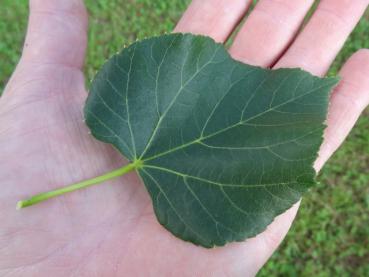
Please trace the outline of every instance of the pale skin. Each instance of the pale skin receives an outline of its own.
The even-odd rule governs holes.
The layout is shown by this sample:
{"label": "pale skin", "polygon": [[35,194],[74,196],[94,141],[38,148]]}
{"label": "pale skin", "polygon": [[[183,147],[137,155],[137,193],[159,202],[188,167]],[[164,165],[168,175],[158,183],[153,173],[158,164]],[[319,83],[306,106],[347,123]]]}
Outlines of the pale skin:
{"label": "pale skin", "polygon": [[[94,140],[82,120],[82,108],[87,95],[82,70],[86,45],[87,13],[81,0],[30,0],[31,11],[25,47],[20,61],[0,100],[0,276],[236,276],[254,276],[276,249],[286,234],[297,212],[298,203],[278,218],[260,235],[241,243],[232,243],[224,247],[208,250],[177,239],[157,222],[148,193],[136,175],[132,173],[106,183],[59,197],[19,211],[14,210],[17,201],[31,195],[97,176],[122,166],[127,162],[110,146]],[[295,37],[300,25],[313,0],[261,0],[244,24],[230,49],[231,56],[241,61],[266,67],[300,67],[316,75],[324,75],[350,33],[369,4],[369,0],[323,0],[303,31]],[[332,93],[324,140],[314,167],[318,172],[343,141],[369,102],[369,50],[363,49],[354,54],[340,70],[341,82]],[[194,0],[176,27],[175,32],[191,32],[210,36],[220,42],[224,42],[244,15],[251,0]]]}

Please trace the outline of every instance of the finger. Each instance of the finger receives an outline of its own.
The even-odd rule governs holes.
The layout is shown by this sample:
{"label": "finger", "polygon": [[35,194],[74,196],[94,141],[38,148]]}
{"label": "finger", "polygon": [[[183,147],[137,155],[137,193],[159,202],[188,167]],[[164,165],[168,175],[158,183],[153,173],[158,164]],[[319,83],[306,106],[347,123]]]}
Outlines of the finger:
{"label": "finger", "polygon": [[363,49],[354,54],[346,63],[341,70],[340,75],[342,79],[339,85],[334,91],[331,97],[330,107],[327,120],[327,127],[325,131],[324,140],[319,153],[319,157],[314,166],[317,172],[319,171],[323,165],[337,149],[349,133],[363,110],[369,105],[369,49]]}
{"label": "finger", "polygon": [[47,1],[39,0],[30,0],[30,15],[24,49],[22,57],[22,61],[27,62],[31,62],[51,64],[57,64],[79,68],[83,66],[87,37],[87,14],[82,0],[51,0]]}
{"label": "finger", "polygon": [[235,58],[246,63],[267,67],[271,66],[282,54],[295,36],[301,25],[306,14],[315,0],[296,0],[292,1],[288,0],[260,0],[245,22],[235,39],[230,51],[231,55]]}
{"label": "finger", "polygon": [[[366,77],[369,76],[369,49],[364,49],[354,54],[346,63],[341,70],[340,75],[342,79],[339,86],[335,89],[331,97],[331,102],[327,122],[328,127],[325,132],[324,141],[320,150],[319,157],[313,166],[318,173],[323,165],[339,146],[351,130],[359,116],[369,103],[369,79]],[[300,203],[297,203],[285,213],[277,217],[273,223],[269,226],[266,231],[254,238],[246,241],[245,246],[248,252],[258,254],[250,257],[250,262],[255,264],[258,269],[266,262],[279,245],[287,233],[295,216]]]}
{"label": "finger", "polygon": [[219,42],[223,42],[227,39],[243,16],[244,16],[252,0],[193,0],[176,27],[174,32],[186,32],[210,36],[215,40]]}
{"label": "finger", "polygon": [[325,74],[349,35],[357,23],[364,12],[369,2],[368,0],[357,0],[353,1],[345,0],[322,0],[307,25],[288,50],[278,62],[276,67],[300,67],[316,75],[321,75]]}

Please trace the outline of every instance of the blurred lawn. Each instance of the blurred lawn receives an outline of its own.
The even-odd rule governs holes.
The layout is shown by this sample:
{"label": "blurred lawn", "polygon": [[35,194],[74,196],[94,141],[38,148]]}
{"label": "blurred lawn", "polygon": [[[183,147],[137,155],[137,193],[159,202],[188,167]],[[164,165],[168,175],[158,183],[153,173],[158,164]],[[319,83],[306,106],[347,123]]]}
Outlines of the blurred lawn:
{"label": "blurred lawn", "polygon": [[[368,108],[345,143],[325,167],[319,178],[320,184],[304,197],[297,219],[283,244],[258,275],[263,276],[369,276],[369,113]],[[90,15],[89,44],[86,67],[88,81],[109,56],[122,48],[123,44],[128,44],[139,38],[170,31],[190,0],[86,0]],[[26,0],[1,0],[0,17],[0,95],[19,58],[22,46],[28,13]],[[332,68],[330,74],[335,74],[344,61],[359,48],[369,48],[369,13],[368,11],[351,36]]]}

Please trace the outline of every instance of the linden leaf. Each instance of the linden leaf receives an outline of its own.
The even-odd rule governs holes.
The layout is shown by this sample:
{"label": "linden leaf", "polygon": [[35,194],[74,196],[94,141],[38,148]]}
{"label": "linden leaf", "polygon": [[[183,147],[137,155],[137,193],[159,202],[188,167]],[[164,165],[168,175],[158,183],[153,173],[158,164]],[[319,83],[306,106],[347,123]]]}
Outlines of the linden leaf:
{"label": "linden leaf", "polygon": [[216,43],[210,38],[188,34],[170,34],[137,42],[108,60],[93,82],[85,108],[86,122],[95,138],[113,145],[129,160],[135,164],[136,168],[152,198],[154,209],[160,223],[175,235],[182,239],[206,247],[244,240],[261,232],[280,214],[292,206],[310,186],[314,185],[315,172],[312,166],[320,146],[327,112],[329,92],[337,82],[336,78],[319,78],[298,69],[286,69],[270,70],[244,64],[232,59],[222,44]]}

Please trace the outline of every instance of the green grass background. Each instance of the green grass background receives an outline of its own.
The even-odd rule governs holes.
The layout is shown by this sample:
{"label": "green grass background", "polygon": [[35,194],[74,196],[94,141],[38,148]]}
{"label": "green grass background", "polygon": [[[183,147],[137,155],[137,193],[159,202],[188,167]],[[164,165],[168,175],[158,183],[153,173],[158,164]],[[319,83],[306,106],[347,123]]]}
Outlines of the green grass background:
{"label": "green grass background", "polygon": [[[287,237],[279,249],[261,271],[258,276],[369,276],[369,127],[369,113],[368,108],[351,133],[344,145],[330,160],[319,177],[320,184],[304,197],[297,219]],[[108,57],[136,39],[171,31],[190,0],[86,0],[90,15],[89,43],[85,71],[89,80]],[[0,94],[3,89],[20,56],[28,15],[28,5],[26,0],[1,0],[0,15]],[[335,74],[345,60],[359,48],[369,48],[369,13],[368,11],[353,33],[333,65],[330,74]]]}

